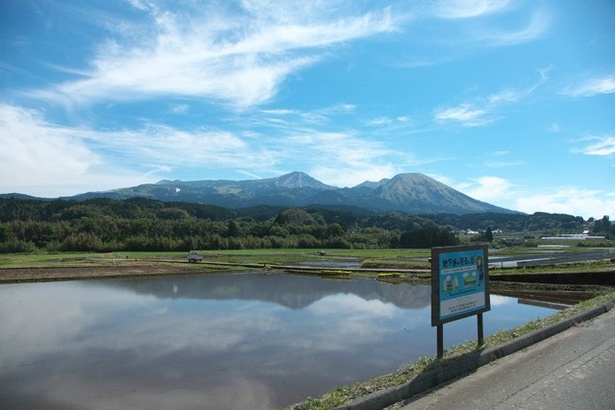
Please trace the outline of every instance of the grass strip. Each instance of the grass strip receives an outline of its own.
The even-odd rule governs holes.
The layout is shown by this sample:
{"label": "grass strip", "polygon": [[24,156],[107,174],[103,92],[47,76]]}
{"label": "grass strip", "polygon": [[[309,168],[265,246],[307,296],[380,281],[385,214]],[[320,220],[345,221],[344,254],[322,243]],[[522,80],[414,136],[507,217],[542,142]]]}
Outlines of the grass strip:
{"label": "grass strip", "polygon": [[478,350],[483,350],[494,347],[510,341],[518,337],[535,331],[576,315],[580,313],[599,306],[615,299],[615,292],[610,292],[582,302],[567,308],[543,319],[538,319],[512,329],[500,331],[485,338],[485,344],[478,348],[475,341],[453,346],[444,352],[443,358],[431,357],[423,357],[412,363],[406,365],[391,373],[376,377],[364,382],[359,382],[349,385],[344,385],[315,398],[309,397],[304,401],[290,406],[289,409],[299,410],[316,409],[332,409],[340,407],[356,399],[378,391],[401,385],[410,379],[434,368],[443,366],[460,359],[464,356]]}

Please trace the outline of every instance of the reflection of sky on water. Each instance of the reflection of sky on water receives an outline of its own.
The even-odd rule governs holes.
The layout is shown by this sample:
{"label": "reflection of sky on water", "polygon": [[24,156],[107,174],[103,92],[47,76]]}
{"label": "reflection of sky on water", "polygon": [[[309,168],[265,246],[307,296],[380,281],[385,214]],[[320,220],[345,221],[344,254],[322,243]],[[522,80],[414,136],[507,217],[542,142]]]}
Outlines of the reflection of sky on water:
{"label": "reflection of sky on water", "polygon": [[[0,285],[0,401],[5,407],[78,408],[278,408],[338,386],[391,371],[406,363],[435,352],[435,330],[430,325],[429,287],[421,285],[390,285],[370,280],[348,281],[328,281],[313,277],[242,275],[154,279],[93,281]],[[516,304],[513,298],[491,296],[492,311],[484,314],[486,334],[548,315],[552,310]],[[475,316],[445,325],[445,346],[476,339]]]}

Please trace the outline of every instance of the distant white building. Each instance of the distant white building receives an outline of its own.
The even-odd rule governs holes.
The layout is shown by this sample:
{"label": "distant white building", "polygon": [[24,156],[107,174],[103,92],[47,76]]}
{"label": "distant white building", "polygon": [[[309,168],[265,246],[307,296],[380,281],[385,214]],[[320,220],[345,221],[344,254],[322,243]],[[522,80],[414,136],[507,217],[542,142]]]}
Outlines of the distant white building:
{"label": "distant white building", "polygon": [[586,230],[581,234],[562,234],[557,236],[543,237],[540,239],[545,240],[573,240],[580,241],[578,240],[596,239],[600,240],[605,238],[605,236],[593,236],[588,234],[590,231]]}

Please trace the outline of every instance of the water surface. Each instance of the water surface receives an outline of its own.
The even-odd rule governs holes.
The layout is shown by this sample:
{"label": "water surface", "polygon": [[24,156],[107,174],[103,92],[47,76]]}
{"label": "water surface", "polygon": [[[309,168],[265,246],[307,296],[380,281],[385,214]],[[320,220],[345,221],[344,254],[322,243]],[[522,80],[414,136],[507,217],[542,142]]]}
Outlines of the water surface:
{"label": "water surface", "polygon": [[[436,330],[430,326],[430,287],[423,285],[393,285],[371,280],[327,280],[316,277],[278,274],[267,275],[251,273],[238,275],[220,275],[0,285],[0,402],[3,408],[208,409],[280,408],[340,386],[392,371],[423,356],[435,356]],[[553,313],[552,309],[518,304],[513,298],[491,296],[492,310],[484,315],[486,335]],[[444,325],[445,346],[476,339],[476,319],[473,317]]]}

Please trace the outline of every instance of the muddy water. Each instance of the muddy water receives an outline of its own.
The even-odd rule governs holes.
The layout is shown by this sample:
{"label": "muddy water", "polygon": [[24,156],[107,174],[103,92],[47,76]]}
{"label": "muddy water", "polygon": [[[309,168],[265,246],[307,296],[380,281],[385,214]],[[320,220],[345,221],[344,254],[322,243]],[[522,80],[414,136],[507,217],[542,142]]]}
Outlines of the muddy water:
{"label": "muddy water", "polygon": [[[420,357],[435,355],[435,331],[430,325],[430,288],[423,285],[393,285],[371,280],[335,281],[306,276],[242,274],[237,275],[86,281],[0,285],[0,402],[2,408],[215,409],[280,408],[337,387],[391,371]],[[492,310],[484,315],[485,333],[489,334],[553,313],[553,309],[518,303],[516,299],[494,295],[491,300]],[[475,317],[445,325],[445,346],[476,339]]]}

